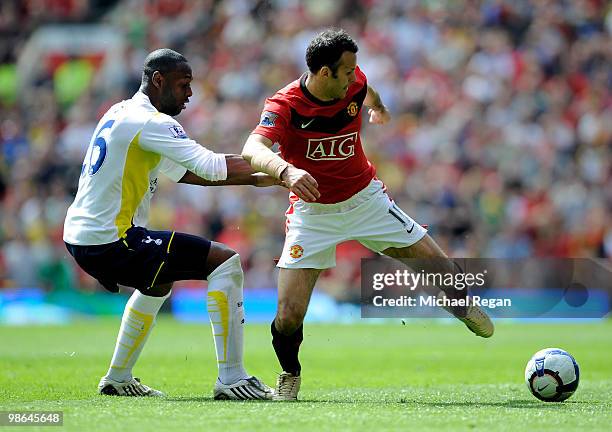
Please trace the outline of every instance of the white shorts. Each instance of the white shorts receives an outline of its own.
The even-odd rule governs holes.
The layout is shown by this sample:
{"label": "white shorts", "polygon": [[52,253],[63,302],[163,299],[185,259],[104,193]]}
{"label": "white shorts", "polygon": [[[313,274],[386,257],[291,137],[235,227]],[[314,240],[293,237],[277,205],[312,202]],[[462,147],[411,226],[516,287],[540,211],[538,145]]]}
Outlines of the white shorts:
{"label": "white shorts", "polygon": [[373,179],[367,187],[343,202],[332,204],[309,203],[299,200],[291,204],[286,213],[287,230],[283,251],[277,266],[283,268],[305,268],[326,269],[336,266],[336,245],[349,240],[356,240],[373,251],[379,253],[390,247],[400,248],[410,246],[419,241],[428,232],[400,209],[388,196],[381,181]]}

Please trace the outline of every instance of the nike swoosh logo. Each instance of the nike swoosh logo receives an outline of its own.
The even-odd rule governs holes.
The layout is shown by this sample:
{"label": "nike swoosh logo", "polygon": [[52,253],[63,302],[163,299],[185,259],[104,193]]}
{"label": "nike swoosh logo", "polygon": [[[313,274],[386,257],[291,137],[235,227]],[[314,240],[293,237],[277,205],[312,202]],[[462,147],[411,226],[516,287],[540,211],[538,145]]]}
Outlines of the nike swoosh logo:
{"label": "nike swoosh logo", "polygon": [[550,384],[548,384],[544,386],[540,388],[539,386],[537,389],[539,391],[541,391],[547,388]]}
{"label": "nike swoosh logo", "polygon": [[407,225],[406,221],[401,218],[393,209],[393,207],[392,207],[388,209],[389,214],[390,214],[401,223],[409,234],[413,231],[415,224],[415,222],[414,221],[412,225],[409,230],[408,228],[407,230]]}
{"label": "nike swoosh logo", "polygon": [[307,123],[301,123],[301,128],[305,128],[309,126],[314,120],[314,118],[312,119]]}

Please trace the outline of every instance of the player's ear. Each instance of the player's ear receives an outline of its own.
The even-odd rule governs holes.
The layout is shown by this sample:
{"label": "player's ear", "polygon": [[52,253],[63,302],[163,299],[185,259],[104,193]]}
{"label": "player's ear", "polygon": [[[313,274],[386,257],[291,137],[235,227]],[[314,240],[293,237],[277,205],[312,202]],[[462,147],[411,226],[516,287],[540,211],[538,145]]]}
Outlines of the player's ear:
{"label": "player's ear", "polygon": [[331,69],[327,66],[323,66],[319,71],[320,76],[325,77],[327,77],[326,78],[331,76]]}
{"label": "player's ear", "polygon": [[156,88],[160,89],[163,81],[163,77],[159,71],[155,71],[152,76],[152,83]]}

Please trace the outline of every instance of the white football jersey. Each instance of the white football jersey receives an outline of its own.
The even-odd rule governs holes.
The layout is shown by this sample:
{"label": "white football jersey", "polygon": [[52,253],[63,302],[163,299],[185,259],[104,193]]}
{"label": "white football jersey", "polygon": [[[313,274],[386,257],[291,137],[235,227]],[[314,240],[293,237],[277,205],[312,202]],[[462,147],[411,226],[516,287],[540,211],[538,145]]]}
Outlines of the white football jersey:
{"label": "white football jersey", "polygon": [[132,98],[114,105],[102,118],[96,128],[85,156],[75,200],[68,210],[64,226],[64,242],[75,245],[95,245],[111,243],[121,238],[132,225],[147,227],[150,200],[157,186],[158,173],[162,172],[177,183],[188,170],[207,180],[218,181],[227,179],[227,168],[224,154],[214,153],[188,138],[180,124],[171,117],[158,111],[143,92],[138,92]]}

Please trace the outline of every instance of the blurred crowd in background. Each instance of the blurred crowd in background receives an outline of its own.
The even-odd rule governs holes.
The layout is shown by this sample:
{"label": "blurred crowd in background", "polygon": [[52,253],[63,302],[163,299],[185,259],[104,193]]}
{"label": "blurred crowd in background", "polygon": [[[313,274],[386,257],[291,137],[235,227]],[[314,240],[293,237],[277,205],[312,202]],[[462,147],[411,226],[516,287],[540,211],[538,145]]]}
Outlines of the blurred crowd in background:
{"label": "blurred crowd in background", "polygon": [[[359,44],[358,63],[393,115],[392,123],[381,127],[364,124],[363,145],[394,200],[418,222],[429,225],[431,234],[451,256],[521,258],[535,256],[612,258],[612,7],[605,0],[305,0],[225,0],[137,0],[115,1],[77,0],[2,0],[0,8],[0,286],[101,289],[74,266],[62,243],[63,219],[76,190],[82,160],[98,119],[114,102],[131,97],[139,86],[143,59],[153,48],[170,47],[184,54],[193,66],[193,98],[178,119],[192,138],[218,152],[239,153],[248,134],[257,124],[265,98],[305,72],[304,50],[312,36],[329,25],[346,29]],[[151,227],[195,233],[232,246],[241,254],[246,276],[245,288],[276,288],[273,258],[280,255],[284,237],[284,211],[288,205],[286,189],[243,186],[218,188],[176,185],[163,181],[153,201]],[[62,23],[90,23],[110,26],[126,38],[121,75],[113,91],[101,88],[94,64],[80,58],[47,63],[33,82],[21,87],[16,66],[24,44],[41,26]],[[338,248],[338,267],[324,276],[318,286],[341,300],[359,298],[359,258],[372,254],[354,242]]]}

